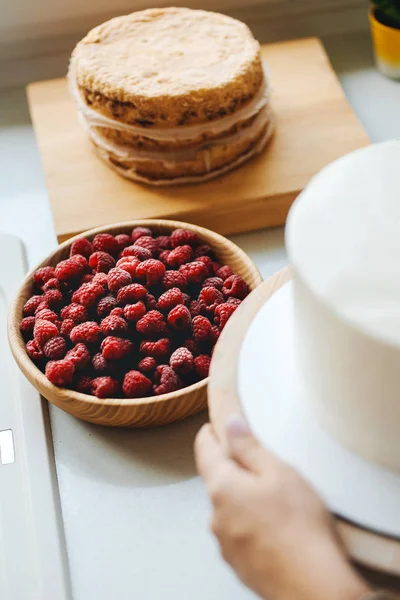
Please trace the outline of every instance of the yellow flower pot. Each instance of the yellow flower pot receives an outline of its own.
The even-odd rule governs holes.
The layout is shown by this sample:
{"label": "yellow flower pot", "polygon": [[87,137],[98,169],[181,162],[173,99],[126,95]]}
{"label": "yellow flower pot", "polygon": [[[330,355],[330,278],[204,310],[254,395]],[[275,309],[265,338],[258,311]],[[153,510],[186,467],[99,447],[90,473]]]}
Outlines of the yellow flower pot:
{"label": "yellow flower pot", "polygon": [[390,27],[379,22],[375,15],[375,8],[370,9],[369,17],[377,67],[385,75],[391,78],[400,79],[400,29]]}

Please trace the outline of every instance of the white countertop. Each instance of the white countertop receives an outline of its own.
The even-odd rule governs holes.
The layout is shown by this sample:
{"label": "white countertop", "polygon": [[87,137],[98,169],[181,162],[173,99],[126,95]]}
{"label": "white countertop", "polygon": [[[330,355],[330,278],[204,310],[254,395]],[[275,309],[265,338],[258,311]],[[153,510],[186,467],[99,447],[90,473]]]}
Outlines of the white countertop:
{"label": "white countertop", "polygon": [[[52,407],[51,412],[53,437],[72,580],[74,600],[157,600],[161,597],[174,599],[243,600],[254,596],[241,586],[219,557],[216,545],[207,529],[209,506],[203,486],[195,471],[192,449],[194,436],[207,417],[200,415],[170,426],[149,431],[107,429],[83,423]],[[22,88],[0,92],[0,230],[19,235],[26,244],[29,262],[33,266],[54,247],[56,242],[40,161],[29,117],[24,92]],[[361,34],[324,39],[330,57],[348,98],[373,142],[400,136],[400,84],[384,78],[374,70],[368,35]],[[255,261],[265,278],[286,264],[282,228],[237,236],[233,238]]]}

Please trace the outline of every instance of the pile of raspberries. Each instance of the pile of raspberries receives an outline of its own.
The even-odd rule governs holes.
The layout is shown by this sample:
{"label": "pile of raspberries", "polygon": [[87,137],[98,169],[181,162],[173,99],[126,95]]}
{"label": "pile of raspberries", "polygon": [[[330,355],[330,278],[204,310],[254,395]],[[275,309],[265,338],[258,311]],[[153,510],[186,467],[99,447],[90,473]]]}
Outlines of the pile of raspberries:
{"label": "pile of raspberries", "polygon": [[136,227],[130,235],[102,233],[95,236],[92,241],[82,237],[71,244],[70,257],[56,265],[40,268],[33,275],[34,295],[25,303],[20,329],[26,343],[26,350],[29,356],[53,384],[102,398],[133,398],[165,394],[190,385],[207,377],[214,347],[229,318],[249,292],[246,282],[229,267],[218,263],[211,247],[201,242],[195,233],[185,229],[176,229],[169,235],[156,236],[149,228]]}

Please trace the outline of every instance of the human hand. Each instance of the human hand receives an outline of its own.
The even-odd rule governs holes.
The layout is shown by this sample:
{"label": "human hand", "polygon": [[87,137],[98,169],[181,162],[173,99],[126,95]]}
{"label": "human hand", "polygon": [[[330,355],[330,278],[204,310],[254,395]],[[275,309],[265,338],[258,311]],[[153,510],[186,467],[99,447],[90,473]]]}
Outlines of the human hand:
{"label": "human hand", "polygon": [[368,586],[351,567],[336,536],[331,517],[317,494],[292,468],[259,445],[242,420],[235,417],[227,425],[227,447],[225,451],[217,440],[211,426],[205,425],[199,433],[196,442],[196,457],[199,472],[205,481],[214,507],[212,530],[219,542],[224,559],[229,563],[243,582],[262,597],[276,600],[356,600],[368,591]]}

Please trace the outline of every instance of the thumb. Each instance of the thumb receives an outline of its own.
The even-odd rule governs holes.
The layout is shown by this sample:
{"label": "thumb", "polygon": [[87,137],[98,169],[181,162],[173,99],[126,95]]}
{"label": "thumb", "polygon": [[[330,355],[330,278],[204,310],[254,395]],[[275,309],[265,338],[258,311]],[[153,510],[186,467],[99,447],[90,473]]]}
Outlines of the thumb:
{"label": "thumb", "polygon": [[241,466],[250,471],[260,474],[270,469],[272,465],[280,464],[280,460],[272,453],[262,447],[253,435],[244,419],[240,416],[230,416],[226,424],[227,446],[228,454],[233,459]]}

